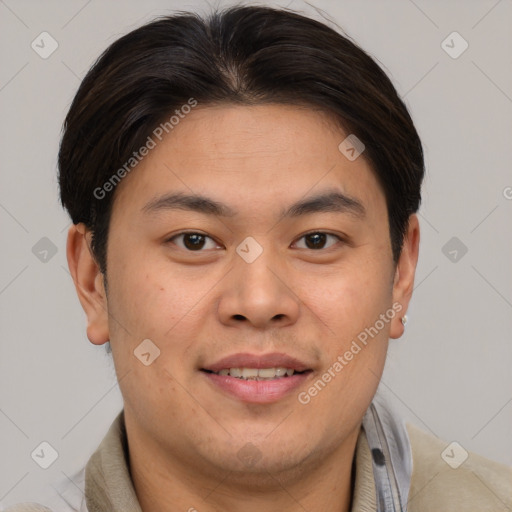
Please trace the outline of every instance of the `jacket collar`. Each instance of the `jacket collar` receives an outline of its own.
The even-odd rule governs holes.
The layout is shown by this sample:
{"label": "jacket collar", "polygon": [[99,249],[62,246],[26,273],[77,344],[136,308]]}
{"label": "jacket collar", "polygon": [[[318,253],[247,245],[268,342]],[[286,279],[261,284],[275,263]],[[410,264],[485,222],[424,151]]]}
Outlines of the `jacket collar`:
{"label": "jacket collar", "polygon": [[114,421],[98,448],[90,458],[85,469],[85,495],[88,512],[102,512],[106,510],[113,512],[142,512],[134,490],[129,470],[128,459],[128,449],[124,419],[124,411],[121,411]]}

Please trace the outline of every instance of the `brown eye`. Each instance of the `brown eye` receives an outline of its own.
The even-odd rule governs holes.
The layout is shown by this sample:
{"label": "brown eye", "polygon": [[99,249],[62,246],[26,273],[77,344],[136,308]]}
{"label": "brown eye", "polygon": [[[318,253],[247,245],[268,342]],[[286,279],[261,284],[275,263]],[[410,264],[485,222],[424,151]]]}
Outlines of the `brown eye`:
{"label": "brown eye", "polygon": [[[188,232],[176,235],[169,240],[174,243],[178,246],[187,250],[190,251],[200,252],[203,248],[214,248],[218,245],[208,236],[201,233]],[[176,242],[181,239],[180,243]],[[210,243],[210,247],[208,247],[208,243]]]}
{"label": "brown eye", "polygon": [[[303,236],[300,240],[305,239],[305,247],[300,247],[314,250],[325,249],[335,244],[336,242],[342,240],[338,236],[327,233],[321,232],[312,232],[314,233],[309,233]],[[334,239],[334,243],[326,247],[329,238]]]}

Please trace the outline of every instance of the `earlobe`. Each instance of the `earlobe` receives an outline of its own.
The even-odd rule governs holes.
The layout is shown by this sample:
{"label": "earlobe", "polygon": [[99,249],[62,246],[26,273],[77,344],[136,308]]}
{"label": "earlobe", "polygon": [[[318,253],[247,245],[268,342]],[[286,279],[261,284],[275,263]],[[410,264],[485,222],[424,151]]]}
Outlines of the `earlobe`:
{"label": "earlobe", "polygon": [[399,260],[396,268],[393,289],[393,304],[398,303],[401,307],[400,311],[393,320],[390,331],[390,337],[396,339],[403,335],[405,324],[403,320],[406,316],[409,303],[413,293],[415,273],[418,259],[419,249],[420,232],[419,223],[417,215],[413,214],[409,217],[408,229],[405,236]]}
{"label": "earlobe", "polygon": [[87,317],[87,337],[94,344],[101,345],[109,340],[108,317],[108,308],[104,283],[104,278],[90,248],[91,232],[81,223],[70,227],[67,240],[67,259],[71,275],[74,282],[78,297]]}

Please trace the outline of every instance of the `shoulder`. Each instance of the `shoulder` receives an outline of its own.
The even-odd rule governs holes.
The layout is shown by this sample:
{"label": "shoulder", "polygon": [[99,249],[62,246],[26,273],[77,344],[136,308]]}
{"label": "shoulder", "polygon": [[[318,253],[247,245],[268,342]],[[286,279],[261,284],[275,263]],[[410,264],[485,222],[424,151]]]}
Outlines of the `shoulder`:
{"label": "shoulder", "polygon": [[507,511],[512,509],[512,468],[467,451],[458,443],[449,443],[435,437],[412,424],[407,423],[406,427],[410,438],[413,463],[413,471],[408,503],[410,512],[419,511],[423,512],[443,510],[450,505],[459,512],[479,510],[480,512],[491,511]]}
{"label": "shoulder", "polygon": [[14,505],[2,510],[0,505],[0,511],[7,512],[87,512],[87,507],[85,501],[85,471],[83,467],[82,469],[68,477],[63,478],[51,484],[43,496],[40,497],[39,503],[27,502]]}

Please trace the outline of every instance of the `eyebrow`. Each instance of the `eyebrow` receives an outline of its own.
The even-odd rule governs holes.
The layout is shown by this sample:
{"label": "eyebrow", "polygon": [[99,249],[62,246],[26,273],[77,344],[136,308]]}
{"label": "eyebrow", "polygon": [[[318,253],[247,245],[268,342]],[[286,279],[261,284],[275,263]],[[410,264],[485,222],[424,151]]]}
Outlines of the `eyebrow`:
{"label": "eyebrow", "polygon": [[[300,200],[281,212],[280,218],[292,218],[314,213],[330,212],[347,214],[360,219],[365,218],[366,210],[363,204],[357,199],[335,190],[328,190],[316,195]],[[148,202],[141,210],[147,213],[154,213],[167,210],[186,210],[219,217],[233,217],[238,213],[227,205],[202,195],[196,194],[172,193],[154,199]]]}

